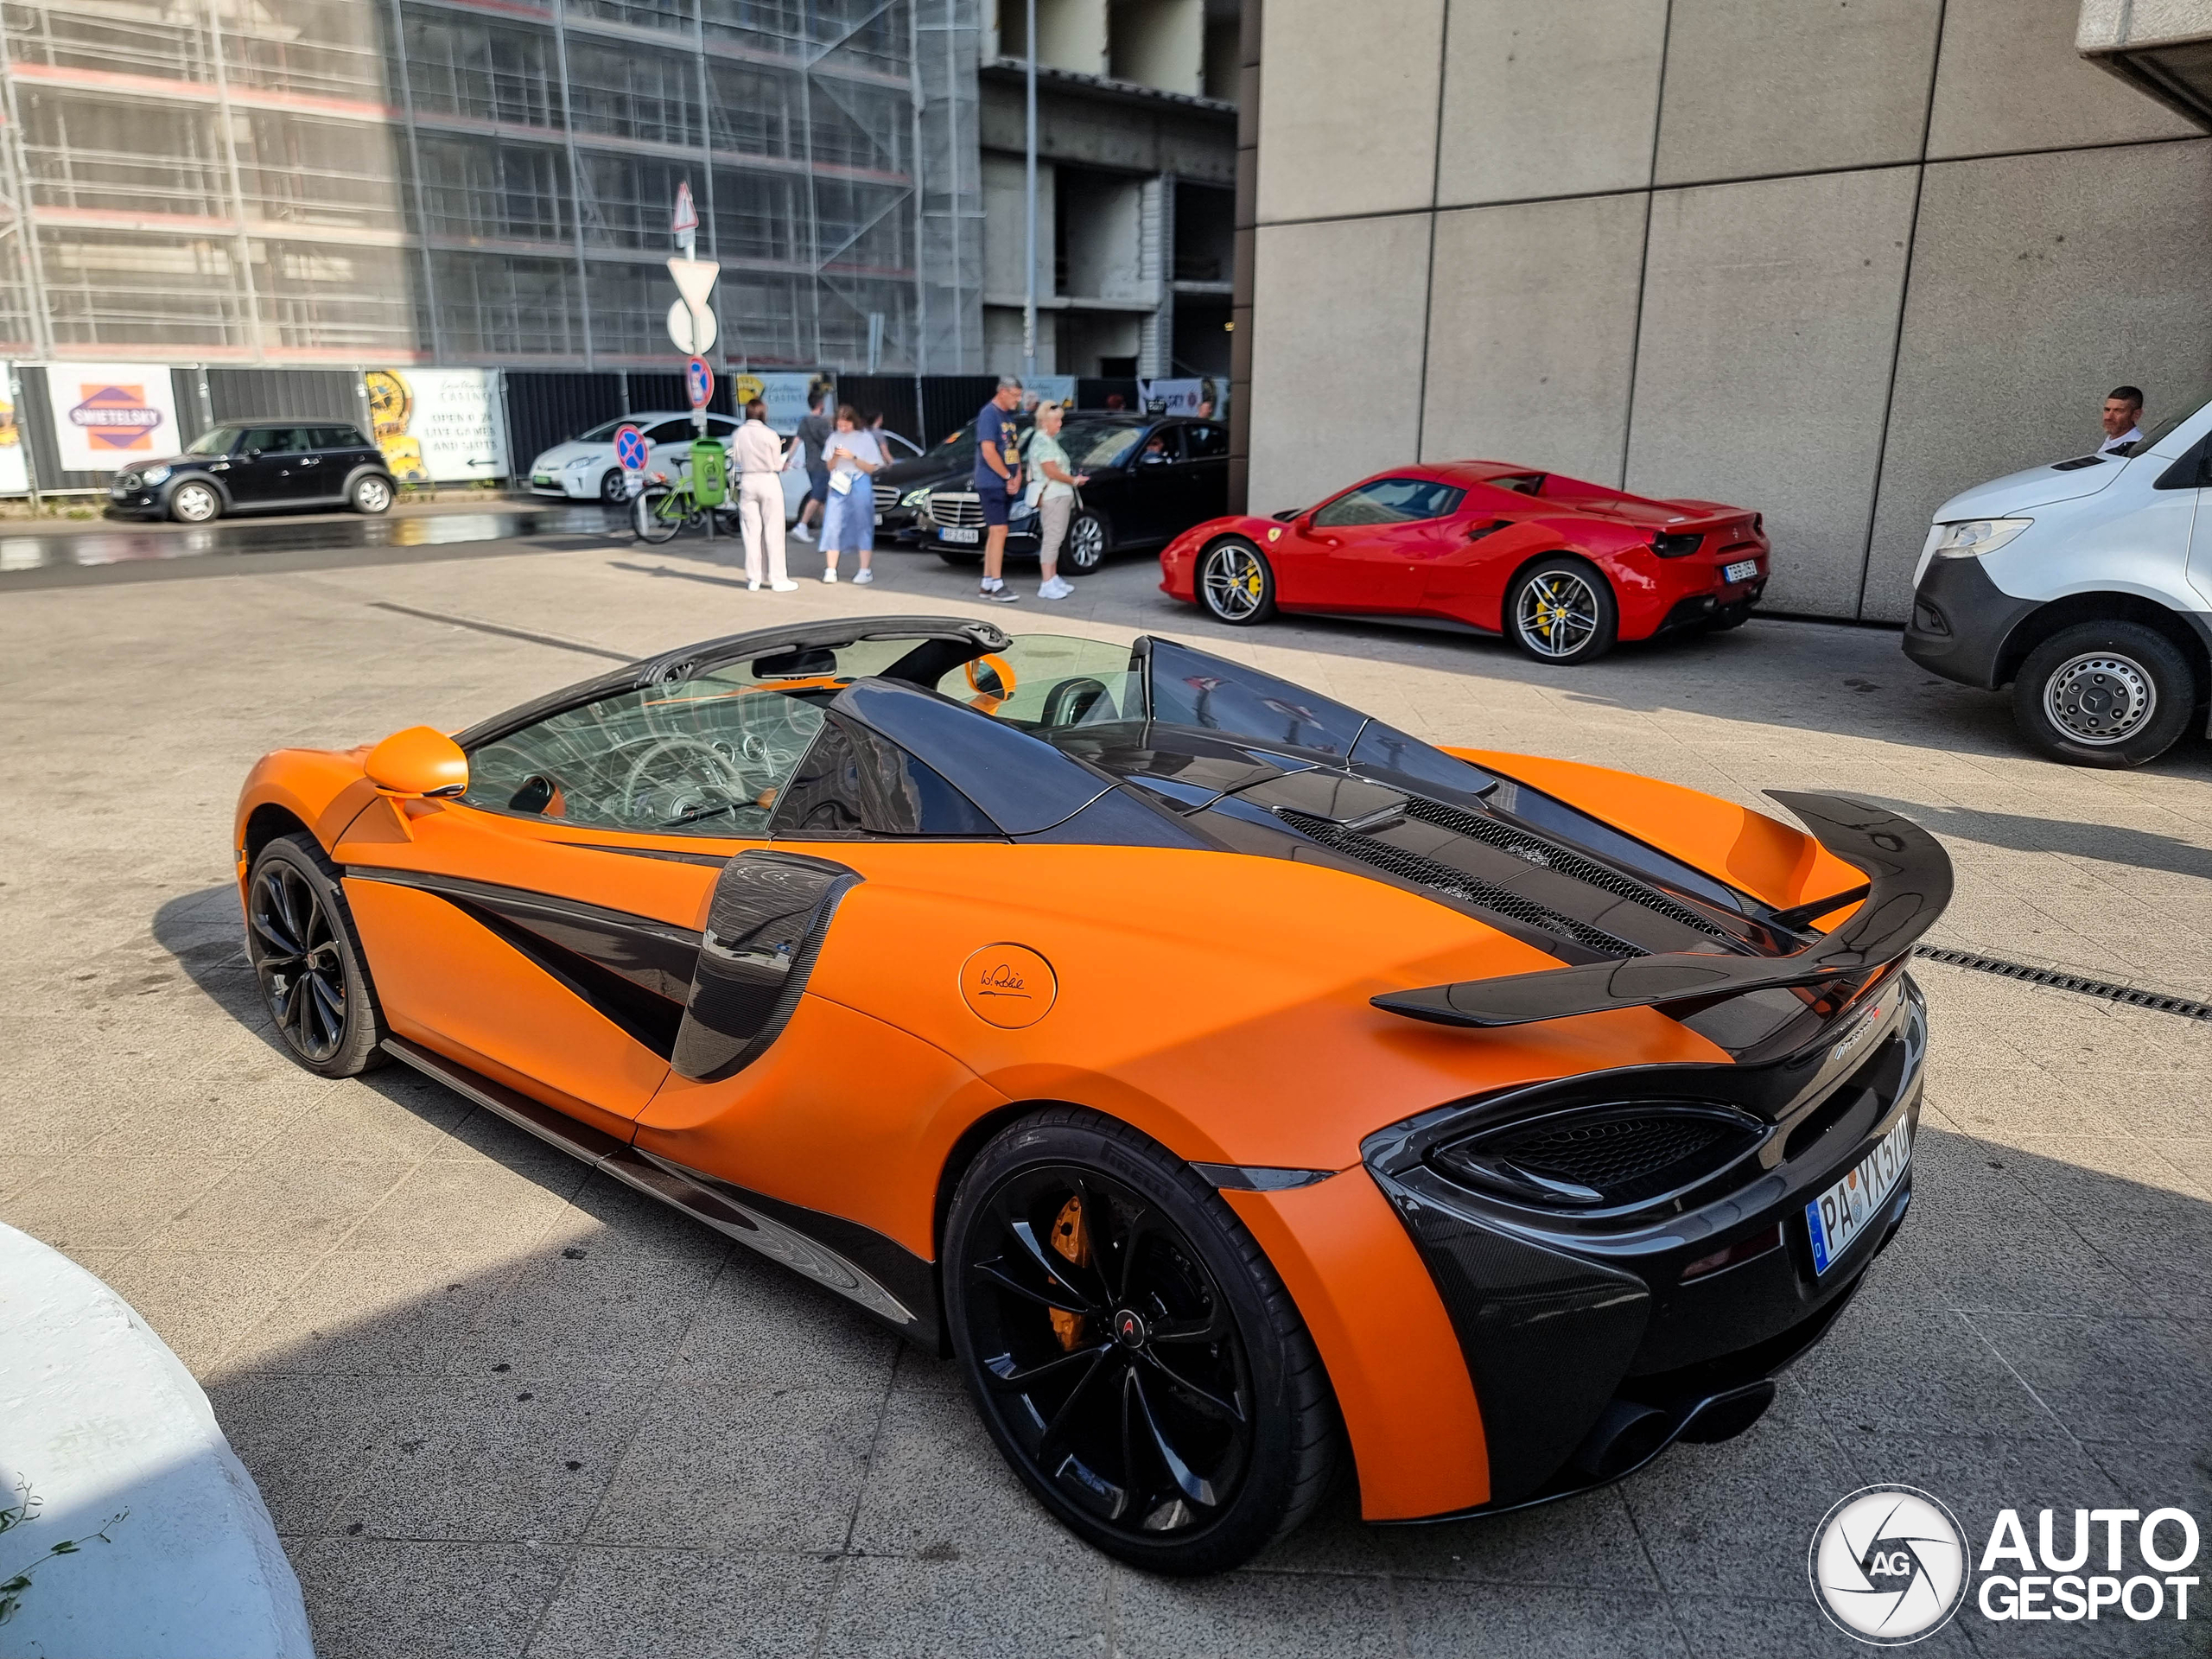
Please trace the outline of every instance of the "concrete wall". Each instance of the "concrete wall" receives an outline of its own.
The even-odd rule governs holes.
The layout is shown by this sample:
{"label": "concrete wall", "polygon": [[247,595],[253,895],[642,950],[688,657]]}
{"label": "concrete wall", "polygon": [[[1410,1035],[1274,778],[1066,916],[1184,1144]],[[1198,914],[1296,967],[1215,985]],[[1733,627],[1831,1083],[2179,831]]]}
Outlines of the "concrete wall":
{"label": "concrete wall", "polygon": [[[2117,381],[2145,385],[2154,417],[2212,381],[2212,139],[2075,53],[2079,0],[1854,0],[1847,7],[1737,0],[1590,0],[1540,10],[1513,0],[1401,0],[1348,30],[1331,0],[1268,0],[1258,124],[1250,327],[1249,507],[1271,512],[1407,458],[1509,458],[1656,494],[1716,498],[1765,512],[1777,549],[1770,607],[1826,616],[1902,620],[1911,561],[1942,499],[1989,476],[2092,448],[2101,395]],[[1320,401],[1357,413],[1319,443]]]}
{"label": "concrete wall", "polygon": [[1205,43],[1205,0],[1114,0],[1110,33],[1109,73],[1114,79],[1193,97],[1204,93]]}

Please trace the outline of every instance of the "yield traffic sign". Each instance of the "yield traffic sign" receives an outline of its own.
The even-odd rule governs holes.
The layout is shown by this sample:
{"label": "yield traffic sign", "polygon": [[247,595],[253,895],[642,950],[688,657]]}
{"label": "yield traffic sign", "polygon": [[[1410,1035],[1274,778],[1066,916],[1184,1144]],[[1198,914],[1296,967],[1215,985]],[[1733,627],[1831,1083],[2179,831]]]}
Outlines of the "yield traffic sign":
{"label": "yield traffic sign", "polygon": [[648,446],[642,431],[633,424],[626,424],[617,429],[613,441],[616,457],[620,467],[626,471],[636,472],[644,470],[648,458]]}
{"label": "yield traffic sign", "polygon": [[712,397],[714,381],[712,371],[702,359],[694,356],[687,362],[685,373],[687,390],[691,407],[696,410],[705,408]]}
{"label": "yield traffic sign", "polygon": [[717,261],[671,257],[665,264],[686,304],[695,308],[703,308],[718,275],[720,266]]}

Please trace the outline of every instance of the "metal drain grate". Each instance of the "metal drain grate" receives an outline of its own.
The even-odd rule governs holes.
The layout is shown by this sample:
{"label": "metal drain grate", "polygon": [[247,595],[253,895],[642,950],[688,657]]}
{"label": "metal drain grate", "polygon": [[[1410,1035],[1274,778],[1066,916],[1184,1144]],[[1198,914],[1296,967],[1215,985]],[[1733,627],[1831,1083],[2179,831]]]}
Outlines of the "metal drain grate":
{"label": "metal drain grate", "polygon": [[2037,968],[1967,950],[1921,944],[1915,947],[1912,957],[2061,990],[2212,1024],[2212,1005],[2173,995],[2122,985],[2058,969]]}

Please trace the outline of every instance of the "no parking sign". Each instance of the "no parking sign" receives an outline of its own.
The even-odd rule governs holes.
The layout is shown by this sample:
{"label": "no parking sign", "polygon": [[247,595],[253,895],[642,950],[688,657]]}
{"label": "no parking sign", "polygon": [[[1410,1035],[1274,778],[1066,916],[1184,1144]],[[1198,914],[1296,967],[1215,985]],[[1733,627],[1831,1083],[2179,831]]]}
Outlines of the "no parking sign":
{"label": "no parking sign", "polygon": [[695,410],[704,410],[712,397],[714,378],[710,368],[703,359],[696,356],[688,359],[686,366],[686,381],[690,406]]}
{"label": "no parking sign", "polygon": [[615,455],[620,466],[627,472],[641,472],[647,463],[648,447],[642,431],[633,425],[626,424],[617,429],[613,440]]}

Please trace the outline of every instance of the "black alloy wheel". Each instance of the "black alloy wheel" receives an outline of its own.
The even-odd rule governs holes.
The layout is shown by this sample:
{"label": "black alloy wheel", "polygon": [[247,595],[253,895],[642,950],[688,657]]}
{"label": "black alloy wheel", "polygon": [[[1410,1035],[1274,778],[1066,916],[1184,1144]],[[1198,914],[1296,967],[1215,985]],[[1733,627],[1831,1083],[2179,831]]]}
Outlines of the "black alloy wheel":
{"label": "black alloy wheel", "polygon": [[311,838],[294,836],[275,838],[256,856],[248,878],[247,948],[265,1004],[292,1057],[310,1071],[331,1078],[353,1076],[383,1062],[384,1022],[354,938],[350,912],[334,868]]}
{"label": "black alloy wheel", "polygon": [[1087,509],[1077,512],[1071,518],[1057,561],[1057,568],[1066,574],[1079,576],[1087,575],[1099,569],[1112,550],[1110,530],[1103,516]]}
{"label": "black alloy wheel", "polygon": [[196,524],[211,522],[221,515],[224,506],[223,497],[213,485],[198,480],[188,480],[173,488],[168,502],[168,514],[178,522]]}
{"label": "black alloy wheel", "polygon": [[2048,757],[2069,764],[2115,769],[2144,764],[2169,749],[2191,724],[2202,692],[2188,658],[2164,633],[2139,622],[2088,622],[2064,629],[2033,649],[2020,667],[2013,689],[2015,721],[2026,740]]}
{"label": "black alloy wheel", "polygon": [[1101,1549],[1151,1571],[1211,1573],[1235,1566],[1304,1520],[1325,1491],[1339,1434],[1333,1399],[1310,1337],[1265,1257],[1221,1198],[1184,1165],[1127,1126],[1081,1109],[1054,1108],[1023,1120],[988,1145],[962,1179],[948,1219],[944,1287],[954,1347],[988,1431],[1022,1480],[1064,1523]]}

